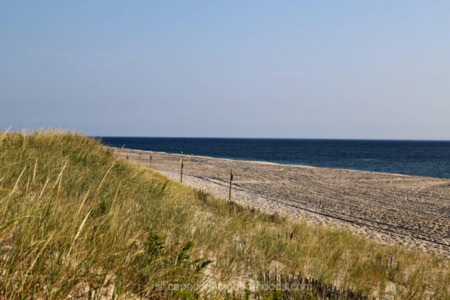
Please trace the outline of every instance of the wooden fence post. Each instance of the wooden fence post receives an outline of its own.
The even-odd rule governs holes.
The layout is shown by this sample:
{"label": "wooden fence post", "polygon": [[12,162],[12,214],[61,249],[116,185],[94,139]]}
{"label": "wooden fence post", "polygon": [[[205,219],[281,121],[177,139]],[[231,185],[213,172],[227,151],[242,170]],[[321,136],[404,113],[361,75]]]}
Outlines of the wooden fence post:
{"label": "wooden fence post", "polygon": [[152,156],[153,155],[149,154],[149,168],[152,168]]}
{"label": "wooden fence post", "polygon": [[231,201],[232,184],[233,178],[233,174],[232,170],[230,170],[230,174],[229,189],[229,201]]}
{"label": "wooden fence post", "polygon": [[182,157],[180,160],[180,181],[182,184],[183,177],[183,173],[184,163]]}

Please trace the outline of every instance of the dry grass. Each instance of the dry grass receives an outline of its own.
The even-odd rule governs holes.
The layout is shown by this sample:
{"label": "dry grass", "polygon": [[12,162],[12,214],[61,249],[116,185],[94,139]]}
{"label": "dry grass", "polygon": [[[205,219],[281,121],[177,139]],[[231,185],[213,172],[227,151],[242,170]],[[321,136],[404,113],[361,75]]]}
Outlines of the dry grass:
{"label": "dry grass", "polygon": [[[57,299],[74,297],[95,299],[126,298],[168,298],[225,297],[225,290],[211,288],[215,285],[230,283],[251,286],[237,291],[235,298],[253,296],[275,299],[281,295],[280,290],[258,291],[250,287],[259,280],[278,281],[280,276],[299,274],[341,287],[349,287],[360,294],[380,297],[389,296],[401,299],[448,299],[450,295],[447,284],[450,280],[449,260],[441,257],[397,247],[381,246],[346,232],[302,223],[292,223],[274,216],[269,216],[215,199],[205,193],[187,188],[149,170],[145,170],[115,156],[96,142],[75,134],[41,131],[30,135],[0,133],[0,299],[23,299],[28,298]],[[312,290],[293,297],[318,298],[318,291]],[[202,291],[188,288],[188,284],[198,284],[209,289]],[[186,289],[176,290],[177,284]]]}

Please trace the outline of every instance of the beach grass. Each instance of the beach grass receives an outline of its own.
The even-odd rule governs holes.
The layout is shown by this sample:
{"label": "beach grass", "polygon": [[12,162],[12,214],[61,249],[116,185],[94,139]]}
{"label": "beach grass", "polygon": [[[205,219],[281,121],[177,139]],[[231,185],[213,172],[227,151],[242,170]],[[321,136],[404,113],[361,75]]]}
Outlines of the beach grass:
{"label": "beach grass", "polygon": [[[75,298],[98,299],[182,299],[215,298],[244,299],[252,297],[264,299],[278,299],[283,296],[301,299],[318,299],[328,292],[343,298],[351,294],[376,298],[391,297],[397,299],[449,299],[450,265],[448,258],[398,246],[381,245],[343,230],[289,221],[277,215],[269,215],[213,197],[205,192],[188,188],[157,173],[115,156],[110,150],[88,137],[72,133],[40,130],[29,134],[3,132],[0,138],[0,299],[52,299]],[[303,289],[282,291],[281,282],[295,283]]]}

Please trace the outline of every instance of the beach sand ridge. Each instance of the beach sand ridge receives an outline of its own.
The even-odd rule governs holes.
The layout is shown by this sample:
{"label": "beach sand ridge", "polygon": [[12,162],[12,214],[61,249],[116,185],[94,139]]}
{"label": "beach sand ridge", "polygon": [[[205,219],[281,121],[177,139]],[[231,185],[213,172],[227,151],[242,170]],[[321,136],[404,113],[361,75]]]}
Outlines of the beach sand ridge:
{"label": "beach sand ridge", "polygon": [[270,214],[277,213],[294,220],[299,219],[315,224],[327,225],[340,228],[347,228],[355,232],[384,243],[397,243],[450,257],[450,180],[392,174],[280,164],[165,153],[113,148],[117,154],[135,161],[145,167],[149,167],[151,153],[153,169],[175,180],[180,179],[180,158],[184,160],[183,183],[194,188],[204,190],[217,197],[227,199],[230,169],[234,175],[232,200],[240,204],[258,209]]}

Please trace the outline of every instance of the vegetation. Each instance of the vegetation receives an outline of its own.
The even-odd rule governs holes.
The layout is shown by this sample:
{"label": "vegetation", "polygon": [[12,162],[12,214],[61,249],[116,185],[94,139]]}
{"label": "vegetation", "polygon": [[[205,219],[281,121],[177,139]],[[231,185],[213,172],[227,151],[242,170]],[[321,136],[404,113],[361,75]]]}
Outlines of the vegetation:
{"label": "vegetation", "polygon": [[[98,143],[86,137],[71,133],[41,131],[30,134],[0,133],[0,299],[51,299],[74,298],[107,299],[176,298],[185,299],[208,298],[244,299],[254,297],[265,299],[279,299],[283,297],[313,299],[332,295],[344,298],[351,294],[381,298],[387,295],[402,299],[449,299],[450,265],[447,258],[399,247],[379,245],[345,231],[287,221],[276,215],[271,216],[214,198],[204,192],[193,190],[117,157]],[[284,291],[282,283],[296,284],[304,289]]]}

